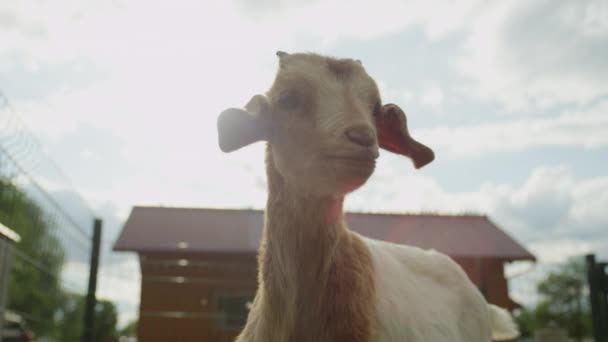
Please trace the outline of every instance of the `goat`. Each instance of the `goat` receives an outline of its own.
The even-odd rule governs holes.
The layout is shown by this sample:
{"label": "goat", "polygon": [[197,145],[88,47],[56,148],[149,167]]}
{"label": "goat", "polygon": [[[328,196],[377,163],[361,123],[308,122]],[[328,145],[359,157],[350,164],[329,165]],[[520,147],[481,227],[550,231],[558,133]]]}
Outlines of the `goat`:
{"label": "goat", "polygon": [[373,240],[348,230],[343,218],[343,202],[346,195],[362,186],[373,173],[380,148],[411,158],[416,169],[434,161],[433,150],[410,137],[404,112],[395,104],[382,104],[377,84],[367,73],[360,61],[305,53],[278,52],[279,68],[271,88],[263,95],[255,95],[243,109],[229,108],[218,116],[218,138],[221,151],[230,152],[258,141],[266,141],[266,168],[268,180],[268,196],[265,213],[263,237],[258,255],[259,270],[258,279],[259,285],[244,328],[236,342],[342,342],[418,342],[423,341],[486,342],[494,338],[514,338],[518,333],[508,312],[488,304],[457,263],[438,252]]}

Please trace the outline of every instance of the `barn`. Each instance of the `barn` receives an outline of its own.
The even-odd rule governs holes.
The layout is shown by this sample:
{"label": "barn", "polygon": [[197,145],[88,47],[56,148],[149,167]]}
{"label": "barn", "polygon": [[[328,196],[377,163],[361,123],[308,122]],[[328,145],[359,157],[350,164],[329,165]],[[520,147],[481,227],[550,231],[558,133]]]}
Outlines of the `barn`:
{"label": "barn", "polygon": [[[245,322],[248,302],[252,300],[256,290],[256,254],[261,237],[263,224],[263,211],[255,210],[160,207],[138,207],[133,208],[114,247],[115,251],[138,253],[142,275],[138,335],[138,341],[204,341],[225,342],[232,341]],[[471,215],[399,214],[349,212],[345,216],[351,229],[371,238],[437,250],[450,256],[461,265],[489,302],[511,309],[518,305],[509,298],[507,282],[504,275],[504,263],[523,260],[535,261],[534,256],[485,216]]]}

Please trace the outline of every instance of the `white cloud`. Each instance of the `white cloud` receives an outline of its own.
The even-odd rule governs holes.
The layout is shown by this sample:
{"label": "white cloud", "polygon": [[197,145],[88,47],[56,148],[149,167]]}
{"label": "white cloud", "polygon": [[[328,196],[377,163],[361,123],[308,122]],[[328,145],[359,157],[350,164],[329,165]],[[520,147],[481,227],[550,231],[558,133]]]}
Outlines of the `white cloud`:
{"label": "white cloud", "polygon": [[61,280],[64,287],[68,290],[84,295],[87,288],[88,281],[89,275],[89,266],[87,263],[75,261],[69,261],[64,264],[62,269]]}
{"label": "white cloud", "polygon": [[[409,167],[406,161],[386,156],[379,161],[377,173],[373,176],[365,187],[352,194],[347,200],[347,207],[351,210],[402,212],[414,212],[425,211],[457,214],[467,212],[486,214],[514,237],[538,253],[542,260],[556,260],[555,251],[559,251],[560,247],[550,248],[554,245],[565,246],[570,243],[569,248],[577,253],[583,250],[593,250],[601,252],[608,240],[604,227],[608,224],[608,214],[600,208],[608,207],[608,177],[601,177],[584,180],[575,179],[568,168],[564,166],[537,168],[530,175],[524,184],[518,187],[510,185],[491,183],[481,184],[477,190],[466,192],[449,192],[442,188],[433,178],[422,175],[402,175],[403,171],[396,167]],[[573,254],[564,249],[563,256]]]}
{"label": "white cloud", "polygon": [[[141,275],[138,259],[132,255],[118,255],[114,254],[102,260],[102,266],[99,271],[97,298],[111,300],[117,307],[119,314],[119,320],[118,325],[123,326],[138,317],[140,298]],[[117,259],[109,261],[108,258]]]}
{"label": "white cloud", "polygon": [[397,32],[416,25],[422,26],[427,36],[432,39],[438,39],[461,27],[475,11],[475,7],[482,1],[474,0],[461,1],[457,3],[443,0],[421,1],[416,0],[412,1],[384,0],[373,2],[361,0],[352,1],[340,0],[318,1],[252,1],[243,0],[237,1],[245,12],[258,19],[258,23],[269,23],[275,27],[288,32],[295,36],[299,34],[322,38],[327,44],[342,38],[351,38],[366,40]]}
{"label": "white cloud", "polygon": [[[231,66],[238,68],[244,57],[259,62],[260,54],[270,54],[284,44],[286,49],[295,46],[291,38],[301,33],[332,40],[344,34],[373,35],[402,27],[403,20],[385,20],[382,16],[369,17],[366,13],[372,6],[363,2],[347,4],[341,1],[313,2],[299,6],[285,6],[279,16],[271,12],[261,18],[248,11],[244,11],[237,3],[228,1],[185,1],[170,4],[157,1],[123,1],[114,3],[101,1],[83,3],[65,0],[60,2],[8,1],[0,5],[1,21],[6,29],[0,32],[0,38],[3,42],[0,52],[5,57],[4,64],[28,61],[47,64],[73,61],[82,58],[92,60],[96,64],[108,65],[115,69],[121,66],[138,67],[137,60],[153,72],[171,62],[178,68],[183,66],[192,67],[195,60],[204,65],[206,60],[217,65],[235,63]],[[342,17],[340,25],[335,25],[335,11],[348,6],[352,14]],[[360,25],[364,15],[368,22],[372,20],[374,25]],[[405,7],[394,1],[386,1],[400,8]],[[164,65],[150,63],[164,59]],[[393,19],[397,19],[397,14],[392,14]],[[316,25],[310,25],[312,18]]]}
{"label": "white cloud", "polygon": [[[460,66],[474,68],[464,73],[492,98],[505,87],[505,101],[513,104],[512,95],[529,93],[538,103],[553,103],[552,94],[527,90],[533,82],[524,81],[518,76],[527,70],[512,72],[512,64],[496,65],[506,58],[500,51],[501,34],[521,9],[519,5],[484,6],[472,1],[458,6],[434,3],[425,5],[418,2],[404,3],[388,0],[382,5],[357,2],[347,5],[339,1],[317,2],[271,2],[256,11],[242,3],[216,2],[204,3],[186,2],[169,10],[160,3],[129,2],[114,6],[98,4],[84,6],[74,2],[60,11],[53,5],[47,14],[33,4],[5,6],[4,14],[15,27],[31,22],[44,27],[45,39],[34,38],[48,50],[24,52],[25,47],[5,47],[8,52],[22,51],[34,58],[48,58],[47,62],[63,59],[51,57],[56,53],[70,60],[80,58],[91,59],[98,65],[109,69],[109,76],[80,90],[59,89],[46,99],[17,104],[35,130],[55,138],[86,125],[104,129],[126,142],[120,152],[127,158],[150,151],[174,151],[179,146],[196,143],[200,146],[213,146],[215,116],[224,107],[242,105],[253,93],[262,91],[269,85],[276,62],[272,52],[285,43],[287,48],[298,47],[293,38],[304,32],[333,41],[343,36],[365,38],[375,37],[413,25],[422,25],[439,36],[458,30],[467,30],[471,21],[469,44],[472,52],[485,55],[463,57]],[[606,139],[601,132],[606,125],[605,114],[598,111],[592,116],[564,115],[557,120],[543,119],[491,124],[463,128],[437,127],[421,132],[449,155],[458,156],[543,145],[596,147],[606,145]],[[403,88],[393,95],[387,89],[384,98],[407,103],[418,102],[436,110],[444,101],[444,91],[436,82],[430,82],[417,92]],[[327,16],[326,28],[322,16],[320,25],[305,25],[306,20],[345,6],[354,10],[337,25],[334,16]],[[602,16],[590,16],[583,32],[588,36],[602,36]],[[539,73],[538,82],[562,89],[563,82],[554,82],[545,76],[557,73]],[[576,88],[603,89],[581,79]],[[556,14],[552,18],[574,24]],[[390,17],[408,13],[402,20]],[[171,22],[177,25],[158,25],[159,22]],[[376,24],[369,24],[373,18],[380,18]],[[359,25],[364,15],[367,25]],[[380,10],[384,15],[369,15]]]}
{"label": "white cloud", "polygon": [[[50,4],[30,1],[7,1],[0,5],[0,22],[5,28],[0,34],[0,65],[28,64],[35,69],[40,65],[87,60],[127,79],[139,79],[142,86],[176,84],[187,86],[194,78],[212,80],[211,84],[222,87],[227,75],[243,75],[239,79],[264,79],[265,74],[256,70],[273,68],[271,54],[276,49],[323,50],[341,38],[368,40],[414,27],[422,27],[428,38],[442,38],[453,32],[463,32],[466,40],[465,49],[455,65],[471,83],[465,87],[467,93],[502,102],[512,109],[534,106],[544,107],[559,103],[585,103],[608,92],[603,65],[606,58],[604,46],[608,35],[608,6],[602,1],[553,3],[546,1],[531,3],[523,1],[489,4],[479,1],[411,1],[383,0],[379,2],[333,0],[329,1],[270,1],[262,2],[240,1],[185,1],[178,4],[142,0],[116,3],[63,1]],[[170,83],[155,75],[169,70],[174,76]]]}
{"label": "white cloud", "polygon": [[459,158],[506,151],[520,151],[531,147],[546,146],[554,146],[559,147],[574,146],[588,149],[604,147],[608,144],[608,135],[604,133],[608,130],[608,102],[604,101],[587,109],[564,112],[556,117],[542,118],[533,118],[503,121],[475,125],[456,127],[439,126],[416,131],[416,136],[437,150],[438,154],[452,158]]}
{"label": "white cloud", "polygon": [[443,103],[444,99],[444,94],[441,86],[435,82],[427,82],[421,95],[420,102],[425,105],[433,109],[439,109]]}
{"label": "white cloud", "polygon": [[377,80],[378,89],[382,97],[382,101],[385,103],[402,103],[406,105],[411,104],[419,100],[419,96],[410,88],[405,88],[395,87],[382,80]]}
{"label": "white cloud", "polygon": [[466,90],[468,95],[474,94],[488,100],[500,102],[513,111],[530,108],[543,108],[559,104],[569,103],[584,104],[608,93],[607,76],[605,62],[607,58],[605,46],[608,42],[608,6],[604,0],[580,2],[563,2],[541,1],[532,3],[525,1],[500,2],[483,8],[473,17],[465,30],[468,34],[464,52],[455,64],[465,77],[472,81],[471,87]]}
{"label": "white cloud", "polygon": [[505,187],[502,192],[493,191],[497,186],[487,186],[487,194],[491,194],[494,210],[494,216],[514,233],[525,238],[531,243],[547,243],[551,241],[559,242],[565,240],[586,241],[596,250],[601,251],[601,243],[605,243],[608,238],[602,227],[608,223],[608,217],[605,213],[595,216],[589,216],[589,219],[581,219],[576,213],[587,207],[589,203],[600,202],[602,206],[608,205],[608,198],[598,198],[594,193],[584,192],[588,187],[594,186],[598,192],[608,192],[608,178],[600,177],[582,180],[575,179],[568,168],[564,166],[536,168],[521,188]]}
{"label": "white cloud", "polygon": [[589,241],[569,239],[559,239],[557,240],[542,241],[528,245],[528,248],[537,256],[537,260],[542,263],[552,263],[556,264],[563,263],[572,257],[576,257],[590,253],[594,250],[593,245]]}
{"label": "white cloud", "polygon": [[602,178],[587,181],[584,185],[577,188],[572,195],[579,205],[571,210],[572,219],[576,222],[599,226],[605,223],[606,205],[608,202],[608,179]]}
{"label": "white cloud", "polygon": [[[24,62],[44,64],[71,61],[84,57],[100,64],[116,66],[136,59],[148,66],[148,59],[195,57],[213,58],[214,53],[221,57],[214,60],[219,62],[242,61],[244,55],[251,60],[259,60],[261,54],[267,54],[277,49],[287,50],[292,48],[317,49],[331,44],[342,38],[369,40],[418,25],[423,27],[428,37],[439,38],[461,27],[475,11],[478,1],[462,1],[457,4],[446,0],[421,1],[382,0],[374,3],[362,0],[350,1],[340,0],[318,1],[211,1],[201,2],[188,0],[170,4],[158,1],[97,1],[84,3],[68,0],[50,3],[12,0],[0,4],[0,24],[6,28],[0,35],[4,44],[0,49],[0,55],[5,54],[5,60],[0,59],[6,65]],[[298,42],[301,38],[316,42],[315,46],[302,47]],[[189,60],[180,65],[191,65]]]}

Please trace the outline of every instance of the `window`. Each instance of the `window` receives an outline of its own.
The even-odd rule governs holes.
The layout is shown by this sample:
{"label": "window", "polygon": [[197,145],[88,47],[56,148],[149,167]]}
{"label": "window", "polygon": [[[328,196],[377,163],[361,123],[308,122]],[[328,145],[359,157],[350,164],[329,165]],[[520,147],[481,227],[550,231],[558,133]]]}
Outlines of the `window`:
{"label": "window", "polygon": [[252,297],[244,295],[222,295],[217,297],[220,325],[226,329],[240,329],[245,325],[249,311],[248,308],[248,303],[252,301]]}

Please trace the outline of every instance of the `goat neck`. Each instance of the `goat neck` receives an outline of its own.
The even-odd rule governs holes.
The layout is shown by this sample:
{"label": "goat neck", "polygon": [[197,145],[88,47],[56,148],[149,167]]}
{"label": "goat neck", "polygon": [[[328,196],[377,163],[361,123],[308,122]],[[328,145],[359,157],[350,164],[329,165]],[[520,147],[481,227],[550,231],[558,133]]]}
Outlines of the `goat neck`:
{"label": "goat neck", "polygon": [[268,152],[267,169],[269,190],[265,216],[265,223],[263,239],[264,254],[260,262],[263,270],[272,270],[272,275],[265,271],[262,275],[265,285],[270,286],[276,286],[275,290],[292,298],[300,292],[312,290],[323,285],[321,282],[328,271],[336,249],[340,241],[347,233],[343,219],[343,196],[331,197],[317,197],[304,194],[287,185],[277,171]]}

